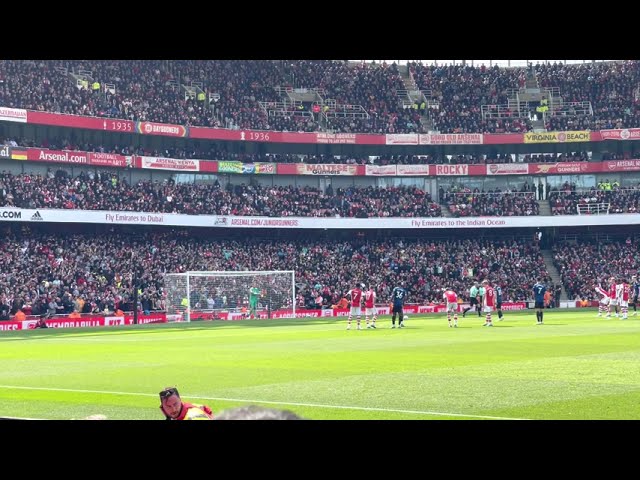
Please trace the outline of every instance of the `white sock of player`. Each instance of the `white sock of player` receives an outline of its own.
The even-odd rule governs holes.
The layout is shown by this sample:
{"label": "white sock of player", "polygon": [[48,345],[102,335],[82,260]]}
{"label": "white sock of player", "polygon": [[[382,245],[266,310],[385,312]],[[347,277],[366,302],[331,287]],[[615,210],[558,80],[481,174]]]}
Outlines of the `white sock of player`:
{"label": "white sock of player", "polygon": [[458,315],[456,311],[454,314],[454,326],[457,326],[458,324]]}
{"label": "white sock of player", "polygon": [[448,323],[450,327],[452,326],[451,321],[451,313],[449,312],[447,312],[447,317]]}
{"label": "white sock of player", "polygon": [[621,307],[622,314],[622,318],[625,319],[629,318],[628,317],[628,307]]}

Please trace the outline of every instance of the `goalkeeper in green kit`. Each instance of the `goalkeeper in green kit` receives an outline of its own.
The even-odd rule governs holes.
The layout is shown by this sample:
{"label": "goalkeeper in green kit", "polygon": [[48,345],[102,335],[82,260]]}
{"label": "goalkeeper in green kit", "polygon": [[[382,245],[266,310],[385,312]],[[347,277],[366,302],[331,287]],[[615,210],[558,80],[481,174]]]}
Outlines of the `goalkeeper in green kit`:
{"label": "goalkeeper in green kit", "polygon": [[250,310],[249,314],[251,319],[255,318],[257,315],[258,300],[260,296],[261,292],[256,286],[250,288],[249,303]]}

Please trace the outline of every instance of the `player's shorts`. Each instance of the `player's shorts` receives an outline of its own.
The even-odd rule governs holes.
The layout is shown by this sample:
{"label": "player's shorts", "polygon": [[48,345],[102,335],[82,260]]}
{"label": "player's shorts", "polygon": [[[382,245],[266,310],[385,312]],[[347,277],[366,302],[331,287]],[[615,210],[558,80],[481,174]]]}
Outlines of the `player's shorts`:
{"label": "player's shorts", "polygon": [[605,305],[609,305],[610,301],[610,297],[606,296],[600,299],[600,304]]}
{"label": "player's shorts", "polygon": [[496,308],[497,310],[501,310],[502,308],[502,302],[497,302],[496,304]]}
{"label": "player's shorts", "polygon": [[449,312],[457,312],[458,310],[458,304],[456,303],[447,303],[446,306],[446,311]]}
{"label": "player's shorts", "polygon": [[610,305],[612,306],[616,306],[618,305],[618,301],[617,298],[610,298]]}
{"label": "player's shorts", "polygon": [[633,304],[637,304],[639,299],[638,295],[636,295],[635,297],[634,295],[632,302]]}
{"label": "player's shorts", "polygon": [[394,304],[392,309],[392,313],[403,313],[403,307],[402,305]]}
{"label": "player's shorts", "polygon": [[484,306],[483,309],[484,312],[487,313],[491,313],[493,311],[493,307],[491,306]]}
{"label": "player's shorts", "polygon": [[540,302],[536,301],[534,307],[534,308],[539,309],[537,308],[541,309],[545,308],[544,303],[545,302]]}
{"label": "player's shorts", "polygon": [[478,299],[475,297],[471,297],[469,301],[470,307],[473,307],[474,305],[478,305]]}
{"label": "player's shorts", "polygon": [[376,315],[376,310],[375,308],[371,308],[367,307],[366,309],[365,307],[365,314],[368,315]]}
{"label": "player's shorts", "polygon": [[361,307],[357,306],[353,307],[351,307],[350,312],[351,315],[355,315],[360,316],[361,314]]}
{"label": "player's shorts", "polygon": [[621,307],[628,308],[628,301],[620,300],[619,302],[619,306]]}

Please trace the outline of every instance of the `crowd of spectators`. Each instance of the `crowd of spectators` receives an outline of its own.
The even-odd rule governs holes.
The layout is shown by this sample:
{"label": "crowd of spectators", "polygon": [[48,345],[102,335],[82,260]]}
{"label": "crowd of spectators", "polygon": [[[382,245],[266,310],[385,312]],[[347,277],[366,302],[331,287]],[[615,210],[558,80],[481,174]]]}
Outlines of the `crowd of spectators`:
{"label": "crowd of spectators", "polygon": [[569,299],[585,299],[589,300],[600,299],[599,295],[594,291],[595,285],[600,284],[607,289],[611,277],[623,276],[628,282],[635,273],[640,269],[640,245],[637,240],[629,238],[625,241],[565,241],[557,243],[553,247],[554,263],[560,274]]}
{"label": "crowd of spectators", "polygon": [[640,97],[637,92],[640,81],[640,61],[625,61],[623,62],[599,62],[576,65],[557,63],[539,64],[534,67],[540,88],[557,88],[564,102],[591,102],[594,115],[570,116],[549,116],[546,128],[550,130],[592,130],[630,128],[640,127]]}
{"label": "crowd of spectators", "polygon": [[[343,61],[319,60],[252,60],[188,60],[172,61],[150,60],[1,60],[0,65],[0,102],[3,106],[81,115],[87,115],[195,126],[285,131],[318,131],[323,128],[337,132],[392,133],[424,132],[420,113],[412,108],[405,108],[396,91],[407,89],[396,64],[353,64]],[[419,89],[430,92],[432,127],[443,133],[487,133],[526,132],[532,129],[530,118],[482,118],[481,105],[507,105],[509,90],[524,87],[527,69],[461,65],[427,66],[411,62],[409,69]],[[546,115],[546,127],[550,130],[590,130],[639,127],[640,119],[638,85],[640,81],[640,61],[626,61],[567,65],[561,63],[539,64],[533,67],[540,88],[557,88],[564,102],[591,102],[593,114],[585,115],[569,110],[562,116]],[[318,89],[337,112],[337,105],[360,105],[369,118],[328,116],[328,125],[322,125],[320,114],[303,116],[286,110],[280,115],[268,115],[258,102],[282,104],[292,88]],[[181,85],[202,88],[206,94],[204,99],[190,98]],[[90,84],[84,86],[80,78],[90,78]],[[94,91],[94,82],[101,86]]]}
{"label": "crowd of spectators", "polygon": [[[640,80],[640,63],[635,61],[574,64],[553,63],[532,65],[529,70],[534,74],[541,89],[556,88],[564,105],[573,102],[590,102],[592,112],[586,106],[566,107],[562,114],[545,116],[545,126],[547,130],[592,130],[640,127],[640,95],[638,91]],[[527,79],[527,69],[461,65],[427,66],[412,62],[410,69],[419,88],[430,92],[433,104],[431,116],[435,129],[443,133],[520,133],[532,130],[530,119],[513,117],[482,119],[481,105],[508,105],[509,90],[523,88]]]}
{"label": "crowd of spectators", "polygon": [[552,188],[549,195],[549,199],[552,215],[600,214],[605,213],[640,213],[640,187],[621,188],[616,187],[609,190],[593,187],[588,190],[577,190],[575,183],[566,182],[562,186]]}
{"label": "crowd of spectators", "polygon": [[212,184],[177,183],[173,180],[153,181],[138,180],[133,186],[115,173],[93,172],[82,172],[75,178],[68,176],[65,170],[49,170],[46,175],[27,174],[15,175],[4,172],[0,175],[0,206],[13,206],[21,208],[38,208],[100,210],[164,213],[282,217],[289,216],[316,217],[430,217],[441,216],[441,207],[434,202],[429,194],[414,186],[389,187],[337,188],[330,186],[324,191],[311,187],[241,185],[228,184],[223,188],[217,180]]}
{"label": "crowd of spectators", "polygon": [[[315,187],[263,186],[252,180],[249,185],[228,183],[223,186],[216,180],[212,183],[180,183],[173,179],[155,180],[139,180],[131,186],[125,177],[113,172],[82,171],[75,177],[71,177],[65,170],[49,168],[45,174],[14,174],[4,171],[0,175],[0,207],[128,211],[135,212],[282,217],[289,216],[316,217],[442,217],[441,205],[455,217],[498,216],[524,216],[539,215],[539,205],[536,199],[535,185],[525,182],[517,187],[497,187],[488,190],[457,184],[440,186],[436,203],[430,194],[415,186],[334,188],[330,185],[323,191]],[[640,213],[640,186],[623,188],[618,185],[606,190],[599,188],[577,191],[575,183],[566,182],[558,187],[551,187],[547,195],[552,215],[567,215],[605,213]]]}
{"label": "crowd of spectators", "polygon": [[440,201],[442,205],[446,206],[454,217],[499,216],[524,216],[539,215],[539,206],[533,190],[527,191],[520,191],[509,189],[503,190],[499,188],[491,189],[485,192],[477,188],[472,189],[466,186],[454,185],[445,191],[442,187],[440,193]]}
{"label": "crowd of spectators", "polygon": [[442,133],[520,133],[529,131],[532,127],[529,118],[514,118],[482,119],[482,105],[500,105],[508,103],[508,89],[517,89],[524,85],[526,70],[519,68],[501,68],[497,66],[489,67],[485,66],[475,67],[468,65],[423,65],[415,62],[408,65],[418,88],[431,92],[431,98],[436,108],[432,108],[431,117],[434,125],[434,129]]}
{"label": "crowd of spectators", "polygon": [[357,281],[376,285],[379,300],[383,305],[390,298],[391,290],[403,280],[408,285],[410,303],[440,302],[444,286],[454,288],[464,300],[468,300],[468,290],[473,281],[487,278],[503,287],[505,302],[531,298],[531,288],[537,276],[549,279],[539,247],[532,242],[498,240],[413,241],[396,239],[392,241],[288,240],[275,241],[254,238],[238,241],[198,238],[185,229],[160,233],[92,235],[72,234],[68,235],[54,234],[4,232],[0,241],[0,304],[7,305],[12,315],[19,309],[30,314],[81,312],[86,313],[111,312],[119,308],[127,312],[131,305],[133,272],[138,272],[144,309],[162,309],[167,306],[163,286],[163,273],[189,271],[296,270],[296,301],[299,306],[309,305],[320,293],[324,307],[335,304]]}
{"label": "crowd of spectators", "polygon": [[[163,61],[159,60],[2,60],[0,64],[0,104],[9,107],[80,115],[101,116],[139,121],[149,121],[181,125],[281,131],[318,131],[320,116],[300,115],[286,109],[279,115],[269,115],[259,102],[281,104],[288,99],[286,90],[293,88],[321,89],[325,99],[335,101],[328,111],[337,111],[338,105],[361,105],[368,115],[369,119],[331,117],[327,128],[338,132],[401,133],[421,131],[420,115],[410,109],[404,109],[396,91],[405,88],[396,65],[350,64],[344,61],[196,60]],[[197,88],[195,98],[191,98],[181,85]],[[196,95],[201,92],[205,94],[201,100]],[[100,87],[93,90],[94,82]]]}

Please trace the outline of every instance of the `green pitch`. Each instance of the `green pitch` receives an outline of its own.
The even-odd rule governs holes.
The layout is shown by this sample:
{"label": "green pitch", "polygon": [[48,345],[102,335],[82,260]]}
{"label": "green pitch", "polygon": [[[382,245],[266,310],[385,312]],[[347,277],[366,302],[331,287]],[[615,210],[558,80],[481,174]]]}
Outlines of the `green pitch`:
{"label": "green pitch", "polygon": [[255,404],[288,409],[311,419],[640,419],[640,316],[624,320],[595,318],[595,310],[568,311],[547,310],[543,326],[536,325],[535,312],[506,313],[504,322],[494,317],[494,328],[482,327],[484,320],[473,314],[460,319],[460,328],[448,328],[445,315],[410,316],[405,329],[391,329],[389,318],[378,319],[378,330],[346,330],[346,319],[257,320],[81,329],[0,332],[0,416],[51,419],[73,419],[101,413],[112,419],[162,419],[157,394],[163,387],[177,385],[185,401],[208,403],[215,412],[233,406]]}

